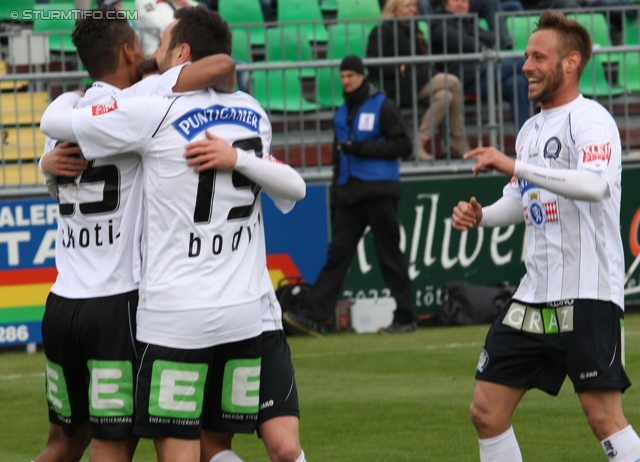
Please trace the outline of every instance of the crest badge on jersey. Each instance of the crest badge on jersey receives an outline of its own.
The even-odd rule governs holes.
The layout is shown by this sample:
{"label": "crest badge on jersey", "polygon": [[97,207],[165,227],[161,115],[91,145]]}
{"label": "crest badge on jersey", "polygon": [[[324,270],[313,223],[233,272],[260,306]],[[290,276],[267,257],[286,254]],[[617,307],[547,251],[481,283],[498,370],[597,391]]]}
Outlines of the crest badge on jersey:
{"label": "crest badge on jersey", "polygon": [[546,222],[546,215],[545,208],[543,204],[538,198],[538,194],[533,192],[530,196],[530,201],[528,207],[528,214],[530,223],[536,228],[540,229],[543,228]]}
{"label": "crest badge on jersey", "polygon": [[543,150],[543,154],[544,158],[551,159],[557,159],[561,151],[562,147],[560,140],[556,137],[552,137],[546,142]]}

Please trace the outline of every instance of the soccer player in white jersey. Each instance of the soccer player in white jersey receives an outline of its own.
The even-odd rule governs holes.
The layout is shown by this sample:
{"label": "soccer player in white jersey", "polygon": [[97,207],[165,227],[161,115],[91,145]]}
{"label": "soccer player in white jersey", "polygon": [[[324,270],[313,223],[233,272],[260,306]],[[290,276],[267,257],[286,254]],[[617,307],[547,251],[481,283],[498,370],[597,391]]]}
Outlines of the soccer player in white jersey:
{"label": "soccer player in white jersey", "polygon": [[[58,277],[49,297],[43,322],[43,334],[47,367],[47,395],[51,425],[47,446],[35,461],[74,461],[80,459],[89,441],[89,432],[93,440],[91,460],[131,460],[137,441],[131,434],[133,426],[133,370],[135,366],[135,315],[139,277],[139,253],[135,249],[139,241],[142,198],[140,160],[133,156],[117,156],[88,163],[79,157],[80,149],[64,142],[44,155],[41,162],[48,185],[60,204],[56,258]],[[72,38],[82,60],[95,82],[78,106],[90,106],[108,99],[141,78],[138,69],[144,58],[139,40],[126,20],[99,19],[88,16],[77,22]],[[229,75],[233,79],[235,67],[230,57],[217,55],[164,78],[160,83],[168,93],[220,84],[229,91]],[[118,386],[117,393],[110,395],[104,383]],[[47,138],[47,148],[54,146],[56,141]]]}
{"label": "soccer player in white jersey", "polygon": [[[246,94],[222,95],[210,90],[187,96],[166,100],[155,98],[126,98],[109,105],[99,105],[67,112],[66,119],[51,106],[40,127],[46,134],[78,143],[93,158],[134,151],[141,156],[144,168],[145,205],[144,254],[136,337],[142,342],[137,393],[136,435],[153,437],[160,459],[199,460],[200,427],[217,432],[222,424],[230,432],[245,431],[255,424],[259,401],[261,311],[266,261],[259,191],[261,187],[270,195],[293,201],[301,199],[305,193],[304,181],[294,170],[266,155],[271,139],[270,125],[265,113],[253,99]],[[196,173],[187,165],[182,154],[187,142],[205,138],[205,129],[218,149],[217,171]],[[220,24],[198,29],[198,17],[208,10],[200,8],[198,15],[176,15],[175,29],[196,38],[221,29]],[[185,41],[173,47],[169,59],[197,59],[196,48]],[[222,370],[216,370],[220,366],[219,357],[227,357]],[[214,21],[221,21],[215,13],[210,12]]]}
{"label": "soccer player in white jersey", "polygon": [[528,41],[523,69],[529,81],[529,98],[541,105],[541,112],[526,122],[516,139],[516,161],[493,148],[478,148],[466,154],[466,158],[476,157],[475,175],[483,168],[494,169],[512,177],[500,200],[484,208],[473,198],[468,202],[460,202],[453,210],[453,227],[463,232],[476,226],[503,226],[524,221],[527,235],[526,272],[513,298],[490,329],[477,366],[477,383],[470,414],[479,435],[480,461],[505,462],[523,461],[511,424],[511,417],[522,397],[532,386],[556,396],[566,376],[570,377],[590,426],[610,461],[633,462],[640,460],[640,439],[627,421],[622,410],[621,394],[631,384],[624,370],[623,332],[623,250],[619,227],[621,188],[621,141],[615,121],[601,105],[579,95],[578,82],[591,56],[591,40],[585,28],[559,13],[548,11],[541,15],[536,29]]}

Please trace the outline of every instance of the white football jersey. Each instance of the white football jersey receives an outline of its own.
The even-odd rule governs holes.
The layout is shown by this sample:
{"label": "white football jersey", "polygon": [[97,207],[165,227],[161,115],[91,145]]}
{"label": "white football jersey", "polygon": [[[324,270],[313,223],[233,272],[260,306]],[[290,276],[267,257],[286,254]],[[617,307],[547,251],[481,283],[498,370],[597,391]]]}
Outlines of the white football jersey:
{"label": "white football jersey", "polygon": [[[77,299],[109,296],[136,290],[140,280],[140,264],[139,241],[141,231],[142,179],[141,163],[139,157],[128,155],[119,155],[106,158],[92,160],[88,169],[78,177],[58,177],[57,182],[59,213],[56,246],[56,266],[59,273],[51,291],[60,296]],[[78,107],[91,106],[112,97],[119,89],[103,82],[96,82],[86,91],[85,95],[78,103]],[[48,138],[45,152],[51,151],[57,142]]]}
{"label": "white football jersey", "polygon": [[[93,160],[90,167],[80,176],[75,178],[61,177],[57,179],[57,194],[60,212],[56,245],[56,264],[58,276],[51,290],[55,294],[68,298],[92,298],[119,294],[138,289],[140,280],[142,219],[143,215],[142,186],[142,165],[138,156],[127,154]],[[175,67],[160,75],[153,75],[122,91],[118,88],[104,82],[95,82],[78,102],[77,107],[86,107],[112,101],[119,95],[175,95],[172,90],[185,63]],[[53,149],[57,141],[46,138],[45,153]]]}
{"label": "white football jersey", "polygon": [[521,199],[525,218],[527,243],[525,264],[527,271],[513,297],[524,302],[541,303],[578,298],[611,301],[624,309],[623,283],[624,273],[624,260],[619,218],[621,194],[621,143],[618,129],[614,120],[606,109],[596,102],[580,96],[576,100],[563,106],[543,111],[530,119],[521,130],[516,141],[517,159],[523,162],[549,169],[589,170],[597,173],[607,182],[608,190],[600,201],[591,202],[568,199],[523,180],[514,178],[504,189],[504,194]]}
{"label": "white football jersey", "polygon": [[[73,130],[81,147],[97,157],[119,152],[135,151],[142,155],[145,178],[145,248],[138,312],[138,340],[180,348],[196,348],[234,341],[259,335],[261,331],[261,297],[265,292],[266,259],[260,187],[235,170],[211,170],[197,174],[186,162],[183,154],[186,144],[205,138],[205,129],[238,148],[238,156],[267,156],[271,141],[271,126],[264,111],[252,97],[244,93],[222,94],[207,90],[192,95],[169,99],[157,98],[124,99],[112,104],[74,111],[72,118]],[[197,331],[182,327],[192,323],[184,319],[175,323],[180,312],[198,317],[208,329]]]}

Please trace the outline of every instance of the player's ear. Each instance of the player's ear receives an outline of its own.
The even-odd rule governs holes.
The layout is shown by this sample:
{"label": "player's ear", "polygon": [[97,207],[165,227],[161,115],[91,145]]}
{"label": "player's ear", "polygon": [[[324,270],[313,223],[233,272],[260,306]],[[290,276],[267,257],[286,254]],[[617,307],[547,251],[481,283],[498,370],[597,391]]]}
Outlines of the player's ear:
{"label": "player's ear", "polygon": [[582,60],[582,57],[578,51],[571,51],[563,60],[564,67],[565,71],[571,74],[576,73]]}
{"label": "player's ear", "polygon": [[127,63],[129,63],[133,62],[133,51],[131,46],[127,43],[125,43],[122,48],[121,51]]}
{"label": "player's ear", "polygon": [[178,58],[179,65],[188,61],[191,61],[191,52],[190,45],[187,43],[183,43],[181,44],[180,45],[180,50],[177,58]]}

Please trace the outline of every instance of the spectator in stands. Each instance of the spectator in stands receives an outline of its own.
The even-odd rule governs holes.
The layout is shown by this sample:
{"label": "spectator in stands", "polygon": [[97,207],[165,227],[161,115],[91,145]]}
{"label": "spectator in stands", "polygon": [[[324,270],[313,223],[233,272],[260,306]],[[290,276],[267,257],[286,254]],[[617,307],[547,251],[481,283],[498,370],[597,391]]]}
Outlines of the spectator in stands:
{"label": "spectator in stands", "polygon": [[[438,13],[449,15],[449,18],[434,20],[431,24],[431,31],[433,52],[441,54],[470,53],[480,52],[484,48],[495,48],[495,34],[487,31],[478,30],[474,19],[457,17],[468,14],[469,10],[469,0],[444,0],[443,5],[439,8]],[[496,79],[501,79],[503,96],[509,103],[518,130],[530,116],[528,96],[528,81],[522,70],[524,60],[503,59],[498,65],[495,74]],[[451,63],[440,63],[438,68],[450,70],[457,75],[463,84],[465,94],[477,96],[486,96],[488,85],[494,82],[487,82],[487,73],[486,64],[481,64],[480,81],[480,88],[481,94],[477,95],[476,74],[477,62],[469,61]]]}
{"label": "spectator in stands", "polygon": [[[418,11],[421,16],[426,15],[434,15],[434,10],[432,4],[430,0],[417,0],[417,5]],[[381,10],[384,9],[385,4],[386,0],[379,0]]]}
{"label": "spectator in stands", "polygon": [[193,0],[135,0],[135,8],[138,12],[137,29],[143,44],[143,49],[146,56],[150,57],[158,47],[159,43],[159,35],[174,19],[174,12],[178,9],[187,6],[194,6],[198,4]]}
{"label": "spectator in stands", "polygon": [[[440,73],[428,64],[415,65],[417,87],[413,87],[412,65],[369,66],[369,75],[377,80],[390,98],[399,98],[401,106],[412,106],[415,96],[420,100],[430,100],[431,105],[422,118],[418,138],[418,155],[421,160],[429,160],[434,157],[426,150],[427,143],[433,138],[436,127],[448,116],[447,120],[450,130],[450,144],[453,156],[458,157],[468,150],[464,128],[462,109],[462,88],[459,80],[455,75]],[[387,0],[382,13],[383,18],[404,18],[400,20],[386,20],[372,30],[368,42],[367,57],[402,57],[428,54],[428,44],[417,23],[408,19],[417,14],[416,0]],[[399,88],[399,96],[395,90]]]}
{"label": "spectator in stands", "polygon": [[[469,13],[476,13],[478,17],[485,20],[489,30],[495,33],[496,27],[495,17],[496,13],[503,11],[508,11],[515,12],[524,10],[522,3],[518,0],[470,0]],[[506,25],[506,17],[500,23],[500,49],[513,49],[513,39],[509,34]],[[435,14],[442,10],[442,0],[432,0],[432,4]]]}
{"label": "spectator in stands", "polygon": [[335,308],[343,282],[357,249],[357,245],[367,226],[371,228],[383,277],[397,303],[392,324],[380,332],[386,334],[416,331],[417,327],[413,306],[412,287],[405,258],[400,249],[400,230],[398,216],[398,203],[401,193],[399,158],[412,153],[412,143],[399,110],[393,101],[366,80],[362,61],[357,56],[346,56],[340,65],[340,78],[344,91],[345,103],[337,110],[334,120],[334,180],[336,204],[332,238],[327,254],[327,261],[306,298],[306,304],[300,313],[284,312],[283,320],[288,329],[318,337],[324,335],[327,319],[335,316]]}

